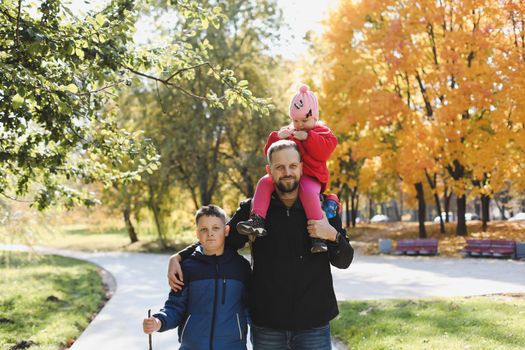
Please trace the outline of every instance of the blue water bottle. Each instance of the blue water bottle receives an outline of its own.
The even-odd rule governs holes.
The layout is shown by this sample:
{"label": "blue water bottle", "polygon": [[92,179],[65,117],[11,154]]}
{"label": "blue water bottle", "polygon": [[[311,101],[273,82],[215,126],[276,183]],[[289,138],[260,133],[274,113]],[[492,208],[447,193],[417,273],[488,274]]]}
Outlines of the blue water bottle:
{"label": "blue water bottle", "polygon": [[335,200],[329,199],[328,199],[323,202],[323,209],[326,215],[327,219],[331,219],[335,217],[337,215],[338,209],[338,204]]}

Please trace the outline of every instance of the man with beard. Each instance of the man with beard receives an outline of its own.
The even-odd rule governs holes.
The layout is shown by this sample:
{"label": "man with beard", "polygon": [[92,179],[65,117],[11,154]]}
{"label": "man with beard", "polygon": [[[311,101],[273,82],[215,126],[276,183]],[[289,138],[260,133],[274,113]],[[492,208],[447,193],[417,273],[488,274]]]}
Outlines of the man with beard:
{"label": "man with beard", "polygon": [[[286,349],[299,350],[323,350],[331,348],[329,321],[339,314],[334,291],[330,265],[340,268],[348,268],[353,258],[353,250],[342,227],[341,218],[337,216],[329,221],[325,217],[320,220],[306,220],[306,216],[298,196],[298,186],[302,171],[301,155],[297,146],[293,141],[282,140],[275,143],[268,149],[268,160],[267,171],[271,176],[275,185],[275,191],[272,196],[265,223],[267,235],[256,238],[252,245],[253,270],[249,304],[253,322],[252,329],[254,350]],[[248,218],[250,214],[250,199],[242,203],[228,224],[232,228],[225,244],[240,250],[247,243],[248,237],[239,234],[236,229],[237,223]],[[168,275],[172,289],[177,290],[183,287],[182,274],[179,267],[179,260],[188,256],[195,249],[190,247],[171,258]],[[311,254],[311,237],[327,240],[328,249],[326,253]]]}

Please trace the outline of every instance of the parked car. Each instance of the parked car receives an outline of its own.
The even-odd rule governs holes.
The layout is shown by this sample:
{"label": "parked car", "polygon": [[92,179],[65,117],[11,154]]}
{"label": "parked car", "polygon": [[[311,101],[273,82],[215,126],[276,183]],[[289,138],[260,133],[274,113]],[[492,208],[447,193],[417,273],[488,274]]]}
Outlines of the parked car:
{"label": "parked car", "polygon": [[387,216],[382,214],[378,214],[373,216],[370,221],[372,223],[380,223],[389,222],[390,220],[391,219]]}
{"label": "parked car", "polygon": [[468,221],[480,220],[479,214],[478,216],[476,213],[465,213],[465,220]]}
{"label": "parked car", "polygon": [[508,219],[508,221],[520,221],[525,220],[525,212],[521,212],[514,215],[514,216]]}
{"label": "parked car", "polygon": [[[448,211],[449,221],[453,221],[455,220],[455,216],[453,212],[449,212]],[[441,216],[443,219],[444,222],[446,219],[446,212],[442,212],[441,215]],[[433,221],[436,222],[440,222],[440,217],[438,216],[436,216]]]}
{"label": "parked car", "polygon": [[[465,213],[465,220],[467,221],[480,220],[480,217],[475,213]],[[456,215],[453,214],[455,213],[449,212],[449,221],[456,221]],[[433,221],[435,222],[439,222],[440,220],[439,216],[436,216]],[[445,212],[442,212],[441,215],[443,219],[444,222],[446,218]]]}

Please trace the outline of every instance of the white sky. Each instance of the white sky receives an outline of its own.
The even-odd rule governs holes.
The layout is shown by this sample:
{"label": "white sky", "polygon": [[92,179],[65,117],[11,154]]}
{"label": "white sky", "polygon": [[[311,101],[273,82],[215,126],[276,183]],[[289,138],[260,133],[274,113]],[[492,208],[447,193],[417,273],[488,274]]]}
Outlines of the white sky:
{"label": "white sky", "polygon": [[290,30],[281,30],[281,45],[275,48],[274,52],[282,54],[284,57],[296,60],[307,54],[307,44],[303,39],[307,31],[312,31],[317,34],[322,33],[323,29],[321,21],[327,18],[330,10],[334,9],[338,5],[339,0],[277,0],[283,11],[284,21],[290,26]]}
{"label": "white sky", "polygon": [[[323,28],[321,21],[327,17],[330,9],[336,8],[339,0],[277,0],[283,11],[284,20],[290,28],[281,30],[281,40],[279,45],[275,46],[271,52],[276,54],[280,54],[289,59],[296,60],[307,54],[307,44],[303,39],[307,31],[312,31],[318,34],[322,32]],[[71,0],[73,10],[79,10],[98,7],[102,3],[106,2],[106,0]],[[146,21],[137,24],[137,33],[134,39],[139,42],[147,42],[148,35],[152,34],[151,28]]]}

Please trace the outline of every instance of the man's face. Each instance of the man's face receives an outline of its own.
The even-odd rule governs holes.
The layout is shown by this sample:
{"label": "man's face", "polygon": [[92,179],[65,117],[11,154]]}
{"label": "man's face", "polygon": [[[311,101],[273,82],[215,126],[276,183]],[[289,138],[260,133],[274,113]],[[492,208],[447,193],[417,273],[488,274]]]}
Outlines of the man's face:
{"label": "man's face", "polygon": [[299,154],[294,148],[286,148],[273,153],[271,157],[271,164],[267,167],[267,171],[272,178],[274,183],[279,191],[282,193],[287,193],[295,191],[298,187],[301,175],[302,175],[302,165]]}
{"label": "man's face", "polygon": [[203,248],[206,255],[221,255],[224,249],[225,238],[228,234],[229,230],[229,226],[226,226],[221,218],[213,216],[203,216],[199,218],[196,229],[197,237]]}

